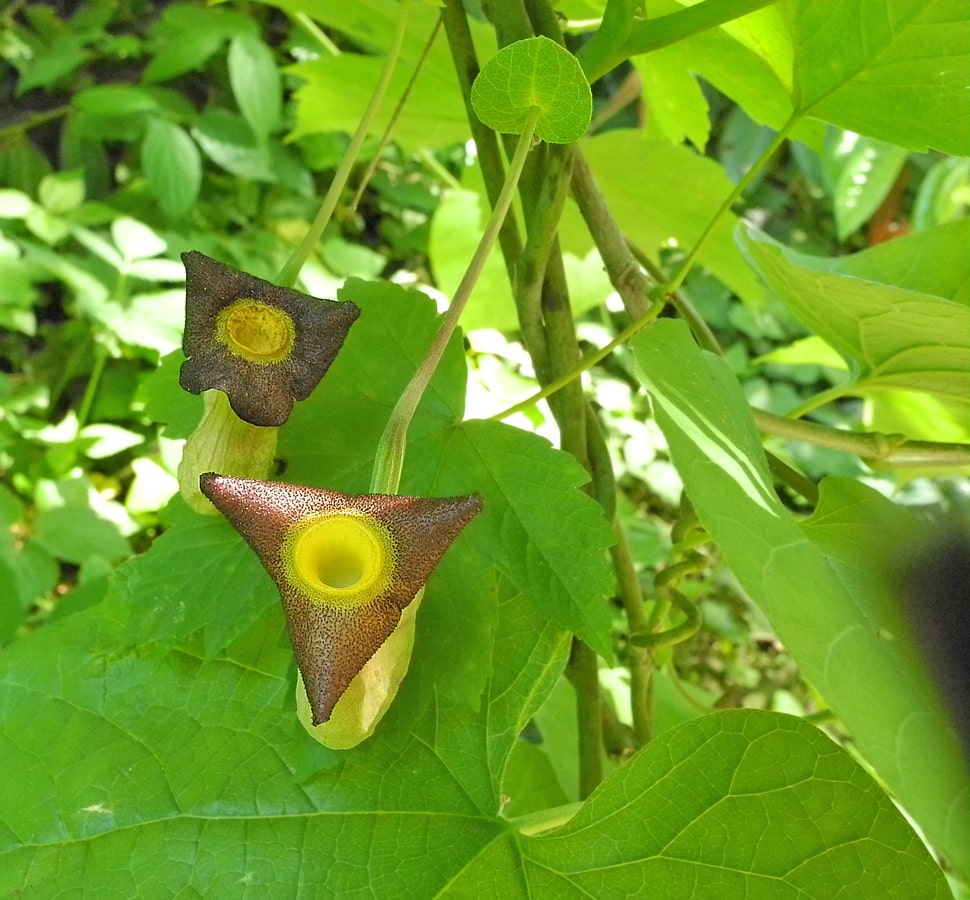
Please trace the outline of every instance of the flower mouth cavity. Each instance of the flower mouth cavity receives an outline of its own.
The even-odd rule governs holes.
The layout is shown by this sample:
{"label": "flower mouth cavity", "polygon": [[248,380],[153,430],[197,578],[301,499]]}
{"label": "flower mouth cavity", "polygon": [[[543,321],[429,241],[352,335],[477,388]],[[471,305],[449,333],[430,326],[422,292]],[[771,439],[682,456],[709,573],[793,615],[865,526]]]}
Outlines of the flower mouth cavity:
{"label": "flower mouth cavity", "polygon": [[373,601],[384,592],[392,579],[394,564],[394,544],[390,534],[382,524],[372,517],[355,511],[347,513],[327,514],[302,521],[292,528],[281,546],[281,562],[290,582],[300,588],[314,600],[325,605],[349,610]]}
{"label": "flower mouth cavity", "polygon": [[217,339],[234,355],[252,363],[263,365],[278,363],[289,357],[292,352],[296,337],[296,331],[292,318],[284,310],[261,301],[249,298],[242,298],[235,301],[220,312],[216,321]]}

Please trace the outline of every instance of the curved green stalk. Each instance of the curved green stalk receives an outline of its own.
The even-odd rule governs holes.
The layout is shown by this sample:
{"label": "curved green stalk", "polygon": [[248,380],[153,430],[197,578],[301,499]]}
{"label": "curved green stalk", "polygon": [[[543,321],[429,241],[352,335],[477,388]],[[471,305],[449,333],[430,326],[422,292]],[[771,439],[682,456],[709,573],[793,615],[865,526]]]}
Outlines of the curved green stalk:
{"label": "curved green stalk", "polygon": [[403,112],[408,99],[412,93],[414,85],[429,55],[441,27],[440,17],[436,22],[411,73],[407,84],[392,113],[371,159],[362,176],[356,193],[350,205],[351,211],[356,210],[366,188],[379,164],[381,155],[388,142]]}
{"label": "curved green stalk", "polygon": [[849,395],[854,389],[858,388],[858,382],[851,384],[839,385],[818,393],[807,399],[787,413],[787,417],[793,420],[799,419],[811,412],[829,403]]}
{"label": "curved green stalk", "polygon": [[658,301],[653,304],[644,315],[622,331],[604,347],[585,356],[578,366],[548,384],[536,393],[490,418],[500,420],[531,407],[543,399],[555,393],[573,381],[583,373],[589,370],[611,354],[616,349],[634,336],[658,317],[664,306],[664,302]]}
{"label": "curved green stalk", "polygon": [[475,253],[455,293],[453,300],[425,357],[393,409],[379,443],[370,489],[376,493],[396,493],[399,484],[406,446],[407,432],[417,406],[441,358],[494,244],[514,196],[525,161],[531,148],[535,128],[541,112],[538,108],[534,108],[516,147],[503,187]]}
{"label": "curved green stalk", "polygon": [[[633,22],[633,4],[628,0],[607,4],[600,31],[605,31],[604,36],[598,40],[599,30],[578,55],[591,83],[604,75],[628,57],[659,49],[773,4],[778,0],[707,0],[662,16]],[[629,16],[629,21],[623,21],[622,14]]]}
{"label": "curved green stalk", "polygon": [[873,432],[856,432],[833,428],[802,420],[793,419],[752,408],[753,421],[761,432],[843,451],[857,455],[869,463],[889,467],[926,466],[970,466],[970,445],[966,444],[910,440],[904,435]]}
{"label": "curved green stalk", "polygon": [[372,96],[331,183],[315,219],[304,238],[284,266],[277,279],[278,285],[286,287],[292,287],[302,267],[318,242],[331,218],[374,119],[387,90],[402,47],[412,0],[402,0],[396,28],[384,67]]}
{"label": "curved green stalk", "polygon": [[673,278],[664,288],[668,293],[678,290],[716,227],[754,179],[767,164],[800,120],[802,113],[794,113],[726,198],[710,221]]}

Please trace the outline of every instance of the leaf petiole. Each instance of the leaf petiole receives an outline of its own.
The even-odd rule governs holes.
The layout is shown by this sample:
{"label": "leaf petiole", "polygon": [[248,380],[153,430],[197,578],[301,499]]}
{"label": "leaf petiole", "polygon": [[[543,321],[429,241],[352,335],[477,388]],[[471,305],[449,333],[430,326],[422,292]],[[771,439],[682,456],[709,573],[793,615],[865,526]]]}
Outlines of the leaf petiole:
{"label": "leaf petiole", "polygon": [[422,396],[434,373],[495,242],[499,231],[510,207],[527,157],[532,147],[534,133],[541,114],[540,107],[533,107],[515,149],[503,186],[489,220],[470,263],[458,287],[427,354],[393,409],[379,443],[371,483],[371,491],[377,493],[395,493],[399,485],[405,452],[408,428]]}

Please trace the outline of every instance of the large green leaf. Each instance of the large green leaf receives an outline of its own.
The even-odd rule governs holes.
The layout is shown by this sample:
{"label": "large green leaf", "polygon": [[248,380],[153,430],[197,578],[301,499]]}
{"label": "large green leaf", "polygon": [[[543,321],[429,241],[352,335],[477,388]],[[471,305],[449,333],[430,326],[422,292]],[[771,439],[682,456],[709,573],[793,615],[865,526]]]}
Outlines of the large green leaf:
{"label": "large green leaf", "polygon": [[729,897],[776,898],[947,898],[949,893],[942,873],[881,789],[834,742],[800,718],[755,711],[730,711],[695,719],[658,737],[592,795],[576,816],[559,831],[522,841],[523,868],[530,896],[553,897],[637,896],[675,898]]}
{"label": "large green leaf", "polygon": [[554,449],[543,439],[495,421],[470,421],[411,448],[420,468],[433,473],[432,493],[446,495],[461,492],[461,485],[473,484],[485,499],[485,510],[476,520],[465,567],[467,575],[480,578],[493,569],[502,572],[543,616],[580,636],[603,657],[611,660],[610,614],[604,598],[613,591],[613,579],[604,550],[615,540],[598,503],[577,489],[588,480],[588,475],[571,457]]}
{"label": "large green leaf", "polygon": [[281,639],[282,617],[274,609],[218,659],[205,661],[191,645],[173,653],[127,644],[118,623],[126,615],[114,601],[49,627],[2,658],[4,731],[0,737],[0,759],[19,775],[0,784],[0,894],[168,897],[183,890],[206,896],[235,895],[243,885],[293,896],[304,890],[343,895],[369,889],[388,896],[432,896],[504,830],[496,814],[498,780],[517,733],[562,670],[567,644],[564,634],[523,611],[513,598],[506,601],[503,625],[495,635],[493,674],[479,711],[439,703],[422,721],[414,721],[406,682],[384,733],[350,754],[327,751],[306,737],[292,710],[291,658]]}
{"label": "large green leaf", "polygon": [[[824,481],[820,507],[810,522],[800,526],[775,497],[763,453],[742,390],[723,360],[698,350],[682,322],[660,321],[632,343],[657,418],[694,507],[748,594],[757,602],[805,675],[844,721],[858,747],[939,848],[961,872],[970,869],[970,798],[960,748],[908,635],[897,598],[882,577],[898,536],[919,533],[919,521],[863,486],[848,492],[841,481]],[[821,539],[819,529],[840,521],[844,543]],[[852,539],[868,530],[883,551]]]}
{"label": "large green leaf", "polygon": [[861,279],[942,297],[970,307],[970,257],[965,251],[970,242],[970,218],[962,218],[952,222],[912,233],[849,255],[832,257],[811,257],[812,269],[829,271]]}
{"label": "large green leaf", "polygon": [[965,107],[970,75],[970,22],[964,0],[868,0],[864,3],[833,3],[828,0],[788,0],[786,5],[794,51],[793,87],[796,108],[803,113],[913,150],[937,149],[956,155],[964,155],[970,142],[970,118]]}
{"label": "large green leaf", "polygon": [[441,702],[416,719],[410,678],[378,735],[352,752],[327,751],[306,737],[285,700],[293,689],[288,652],[281,647],[282,618],[273,610],[217,659],[204,660],[190,644],[173,654],[127,644],[117,622],[125,616],[116,601],[78,614],[17,645],[0,662],[4,730],[0,738],[0,760],[19,776],[0,783],[0,893],[33,896],[223,896],[245,891],[344,896],[369,890],[387,896],[563,897],[584,889],[600,897],[645,886],[652,896],[693,896],[676,885],[725,885],[748,896],[837,896],[835,879],[852,884],[857,897],[945,897],[942,876],[892,803],[851,758],[810,725],[796,718],[750,711],[720,713],[669,731],[606,782],[563,830],[527,837],[498,816],[500,777],[520,731],[560,674],[568,644],[565,634],[527,611],[506,591],[491,651],[495,665],[478,710]]}
{"label": "large green leaf", "polygon": [[[793,116],[800,121],[792,135],[817,146],[820,135],[807,119],[818,119],[913,150],[937,149],[962,156],[970,142],[970,121],[966,114],[966,93],[970,78],[970,23],[962,0],[874,0],[834,3],[829,0],[788,0],[689,39],[683,43],[692,68],[745,108],[753,119],[778,129]],[[678,8],[673,1],[658,5],[657,14]]]}
{"label": "large green leaf", "polygon": [[[838,271],[837,265],[852,273],[852,264],[835,264],[801,254],[776,244],[757,232],[745,228],[740,237],[742,248],[770,287],[791,312],[855,365],[854,393],[884,388],[896,388],[930,393],[949,400],[966,403],[970,396],[970,305],[892,284],[882,284]],[[961,263],[946,264],[950,272]]]}

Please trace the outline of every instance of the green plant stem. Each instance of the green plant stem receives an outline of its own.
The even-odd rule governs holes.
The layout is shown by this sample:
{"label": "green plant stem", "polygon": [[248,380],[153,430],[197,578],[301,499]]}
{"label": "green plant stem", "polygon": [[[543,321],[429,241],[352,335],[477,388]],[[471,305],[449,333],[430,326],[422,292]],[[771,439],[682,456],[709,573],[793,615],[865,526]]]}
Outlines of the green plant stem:
{"label": "green plant stem", "polygon": [[[478,161],[491,207],[495,208],[505,179],[503,158],[496,133],[482,124],[472,108],[470,99],[471,87],[479,71],[475,50],[462,0],[446,0],[440,14],[466,109],[466,114],[476,148]],[[523,251],[523,242],[518,224],[514,216],[508,214],[503,221],[498,239],[510,283],[515,283],[515,265]]]}
{"label": "green plant stem", "polygon": [[577,56],[591,84],[614,68],[622,59],[622,49],[626,43],[635,22],[640,3],[636,0],[607,0],[601,21],[597,29],[577,52]]}
{"label": "green plant stem", "polygon": [[[618,22],[610,32],[611,39],[602,41],[581,60],[590,83],[608,72],[626,58],[659,49],[773,4],[778,0],[705,0],[700,3],[666,15],[641,21],[631,28],[632,22],[624,30]],[[609,24],[608,19],[604,14],[604,24]],[[629,2],[620,5],[628,7]]]}
{"label": "green plant stem", "polygon": [[[611,550],[611,556],[618,583],[619,596],[625,612],[630,633],[647,633],[647,619],[644,607],[644,600],[638,576],[624,530],[615,518],[612,526],[616,540]],[[637,746],[644,746],[652,738],[651,692],[651,679],[653,668],[653,658],[649,649],[632,645],[629,650],[630,687],[631,695],[630,702],[634,734]]]}
{"label": "green plant stem", "polygon": [[315,219],[304,238],[284,266],[277,279],[277,284],[290,288],[295,282],[302,267],[323,234],[335,210],[373,121],[387,91],[393,72],[399,58],[409,16],[411,0],[401,0],[396,29],[379,79],[365,111],[336,172]]}
{"label": "green plant stem", "polygon": [[787,418],[798,419],[819,408],[829,403],[847,396],[854,388],[858,389],[858,383],[853,385],[849,384],[838,385],[810,397],[787,413]]}
{"label": "green plant stem", "polygon": [[94,359],[91,371],[77,413],[77,430],[78,434],[87,423],[97,394],[108,357],[108,348],[103,342],[95,340]]}
{"label": "green plant stem", "polygon": [[425,357],[393,409],[379,443],[370,489],[377,493],[395,493],[399,485],[409,426],[419,402],[457,325],[466,303],[496,240],[504,218],[512,202],[525,161],[531,148],[534,130],[541,111],[534,108],[521,135],[507,175],[505,184],[471,261]]}
{"label": "green plant stem", "polygon": [[293,14],[293,20],[327,52],[333,56],[340,56],[341,52],[339,48],[320,27],[315,23],[311,17],[301,12],[297,12]]}
{"label": "green plant stem", "polygon": [[676,291],[681,285],[718,224],[787,139],[788,135],[800,120],[802,113],[796,112],[789,119],[758,158],[751,166],[721,205],[696,242],[679,269],[670,282],[663,286],[666,293]]}
{"label": "green plant stem", "polygon": [[597,655],[578,638],[574,638],[567,673],[577,695],[577,717],[579,748],[579,795],[582,800],[588,797],[602,781],[603,775],[602,757],[603,747],[601,702]]}
{"label": "green plant stem", "polygon": [[650,305],[648,294],[651,284],[630,251],[626,240],[610,212],[582,151],[577,150],[573,164],[571,186],[573,196],[602,259],[611,283],[621,299],[628,316],[633,320],[645,315]]}
{"label": "green plant stem", "polygon": [[497,414],[493,415],[492,419],[501,420],[531,407],[543,399],[552,395],[574,381],[585,372],[590,370],[657,318],[663,310],[664,303],[658,301],[639,319],[623,330],[608,344],[599,350],[589,353],[573,368],[545,386],[539,391]]}
{"label": "green plant stem", "polygon": [[869,463],[889,467],[932,466],[970,466],[970,444],[910,440],[905,435],[841,430],[802,420],[780,416],[758,409],[751,409],[756,426],[764,433],[856,454]]}
{"label": "green plant stem", "polygon": [[[686,321],[699,345],[703,348],[722,357],[723,351],[717,339],[706,322],[687,297],[681,290],[675,290],[667,294],[667,299],[677,312],[680,317]],[[627,240],[628,247],[635,258],[657,284],[662,284],[664,277],[663,273],[638,246]]]}
{"label": "green plant stem", "polygon": [[[541,383],[545,383],[568,372],[578,359],[578,347],[566,280],[557,235],[557,229],[568,191],[569,177],[574,147],[543,145],[533,157],[522,189],[528,237],[519,265],[514,295],[520,322],[529,335],[526,345]],[[563,442],[579,448],[585,448],[585,416],[567,416],[562,409],[553,409],[561,428],[576,431],[572,438]],[[575,384],[573,397],[562,394],[555,402],[577,412],[582,401],[580,384]]]}
{"label": "green plant stem", "polygon": [[356,210],[365,190],[380,162],[381,155],[388,142],[404,110],[408,99],[428,57],[441,27],[440,17],[436,22],[411,73],[408,81],[392,113],[376,149],[361,178],[356,192],[350,206],[351,211]]}
{"label": "green plant stem", "polygon": [[34,113],[18,121],[8,125],[0,129],[0,143],[11,137],[23,134],[32,129],[65,116],[71,112],[71,105],[65,105],[40,112]]}

